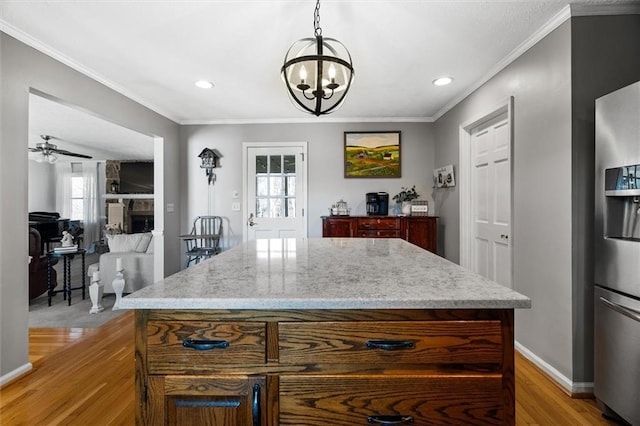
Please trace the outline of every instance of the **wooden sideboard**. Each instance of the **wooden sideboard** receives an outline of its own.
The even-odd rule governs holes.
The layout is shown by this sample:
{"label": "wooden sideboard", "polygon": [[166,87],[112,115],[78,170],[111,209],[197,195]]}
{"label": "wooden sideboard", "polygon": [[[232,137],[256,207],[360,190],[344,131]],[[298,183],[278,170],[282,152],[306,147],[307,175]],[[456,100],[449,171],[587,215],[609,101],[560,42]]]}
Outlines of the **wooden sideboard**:
{"label": "wooden sideboard", "polygon": [[136,425],[298,426],[319,425],[349,426],[358,424],[401,425],[461,424],[470,425],[514,425],[515,414],[512,309],[393,310],[165,310],[136,310]]}
{"label": "wooden sideboard", "polygon": [[370,238],[400,238],[434,253],[437,253],[437,217],[433,216],[323,216],[323,237],[347,237]]}

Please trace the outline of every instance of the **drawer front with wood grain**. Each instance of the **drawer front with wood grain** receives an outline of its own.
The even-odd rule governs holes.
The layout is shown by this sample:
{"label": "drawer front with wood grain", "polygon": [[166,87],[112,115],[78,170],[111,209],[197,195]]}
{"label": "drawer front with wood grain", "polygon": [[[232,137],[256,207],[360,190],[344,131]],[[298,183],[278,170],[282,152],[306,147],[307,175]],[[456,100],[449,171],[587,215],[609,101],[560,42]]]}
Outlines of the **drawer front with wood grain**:
{"label": "drawer front with wood grain", "polygon": [[502,397],[502,377],[498,374],[466,374],[458,376],[423,376],[419,375],[379,376],[282,375],[279,384],[279,425],[284,426],[322,425],[345,426],[373,424],[384,425],[480,425],[505,424],[505,412]]}
{"label": "drawer front with wood grain", "polygon": [[379,218],[357,218],[357,226],[358,230],[374,229],[377,230],[389,229],[400,230],[401,226],[400,218],[388,217],[381,217]]}
{"label": "drawer front with wood grain", "polygon": [[218,322],[196,321],[147,321],[147,356],[150,373],[169,373],[202,371],[212,367],[221,365],[262,364],[266,362],[266,324],[261,322]]}
{"label": "drawer front with wood grain", "polygon": [[356,233],[357,237],[362,238],[401,238],[401,231],[397,230],[358,230]]}
{"label": "drawer front with wood grain", "polygon": [[279,345],[280,364],[333,364],[366,363],[395,365],[399,363],[474,364],[500,364],[502,360],[502,338],[500,321],[486,320],[484,321],[425,321],[403,322],[311,322],[304,323],[284,322],[279,324]]}

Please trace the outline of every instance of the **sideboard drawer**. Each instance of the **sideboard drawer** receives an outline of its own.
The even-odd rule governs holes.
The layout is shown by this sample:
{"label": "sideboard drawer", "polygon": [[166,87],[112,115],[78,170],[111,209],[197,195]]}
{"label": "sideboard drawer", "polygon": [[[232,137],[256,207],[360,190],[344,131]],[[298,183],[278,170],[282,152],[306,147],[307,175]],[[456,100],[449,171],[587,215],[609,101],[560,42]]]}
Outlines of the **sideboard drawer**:
{"label": "sideboard drawer", "polygon": [[445,425],[504,424],[504,402],[502,396],[502,377],[498,374],[467,373],[459,376],[397,375],[325,376],[313,375],[282,375],[279,384],[279,426],[292,426],[330,424],[334,426],[345,426],[375,424]]}
{"label": "sideboard drawer", "polygon": [[358,238],[401,238],[401,232],[398,230],[358,230],[356,233]]}
{"label": "sideboard drawer", "polygon": [[266,324],[261,322],[218,322],[196,321],[147,321],[147,357],[150,373],[167,373],[205,371],[218,365],[262,364],[266,363]]}
{"label": "sideboard drawer", "polygon": [[383,229],[397,229],[399,230],[401,226],[399,218],[391,217],[380,217],[376,218],[373,217],[369,218],[357,218],[357,227],[359,230],[366,229],[382,230]]}
{"label": "sideboard drawer", "polygon": [[284,322],[279,324],[279,352],[281,364],[353,364],[368,363],[379,364],[416,363],[451,364],[501,364],[503,347],[500,321],[484,320],[486,321],[426,321],[404,322]]}

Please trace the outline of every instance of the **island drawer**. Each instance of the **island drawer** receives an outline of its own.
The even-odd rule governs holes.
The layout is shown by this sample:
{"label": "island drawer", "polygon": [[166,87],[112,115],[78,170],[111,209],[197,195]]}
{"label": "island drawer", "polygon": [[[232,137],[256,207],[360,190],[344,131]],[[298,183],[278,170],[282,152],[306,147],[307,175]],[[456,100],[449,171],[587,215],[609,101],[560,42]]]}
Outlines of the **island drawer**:
{"label": "island drawer", "polygon": [[222,365],[261,364],[266,363],[266,323],[260,322],[219,322],[197,321],[147,321],[147,360],[150,372],[159,373],[201,371]]}
{"label": "island drawer", "polygon": [[399,230],[401,226],[399,218],[389,217],[382,217],[376,218],[373,217],[369,218],[357,218],[357,226],[358,230],[369,229],[377,230],[390,229],[397,229]]}
{"label": "island drawer", "polygon": [[356,376],[282,375],[279,384],[279,426],[317,425],[326,424],[328,418],[332,426],[347,426],[367,424],[400,425],[409,424],[413,426],[438,424],[439,425],[504,424],[504,402],[502,398],[502,379],[500,375],[465,374],[460,376],[422,376],[418,375],[386,376]]}
{"label": "island drawer", "polygon": [[354,364],[371,363],[376,364],[405,363],[466,364],[472,363],[485,364],[500,364],[502,360],[502,345],[501,322],[497,320],[471,321],[446,321],[369,322],[284,322],[279,324],[279,359],[281,364]]}

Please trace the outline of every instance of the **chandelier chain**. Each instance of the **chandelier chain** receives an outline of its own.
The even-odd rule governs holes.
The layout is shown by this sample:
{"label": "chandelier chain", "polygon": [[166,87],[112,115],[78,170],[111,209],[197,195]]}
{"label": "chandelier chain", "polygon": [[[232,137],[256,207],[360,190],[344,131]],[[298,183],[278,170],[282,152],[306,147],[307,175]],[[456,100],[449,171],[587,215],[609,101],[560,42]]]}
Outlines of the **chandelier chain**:
{"label": "chandelier chain", "polygon": [[314,33],[315,37],[322,36],[322,30],[320,26],[320,17],[319,13],[320,5],[320,0],[317,0],[317,1],[314,13]]}

